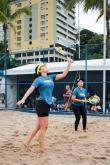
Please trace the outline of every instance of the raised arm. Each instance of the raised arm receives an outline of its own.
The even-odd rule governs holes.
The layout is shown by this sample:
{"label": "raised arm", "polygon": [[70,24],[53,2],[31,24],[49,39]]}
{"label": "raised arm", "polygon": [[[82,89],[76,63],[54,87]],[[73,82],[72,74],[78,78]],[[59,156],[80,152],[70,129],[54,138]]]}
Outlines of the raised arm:
{"label": "raised arm", "polygon": [[24,104],[26,100],[31,94],[35,89],[34,85],[33,87],[32,85],[26,92],[23,97],[22,99],[17,102],[17,105],[23,105]]}
{"label": "raised arm", "polygon": [[55,80],[59,80],[65,77],[66,77],[66,76],[68,73],[72,63],[73,63],[73,60],[69,58],[68,59],[68,64],[66,68],[65,68],[63,73],[59,74],[57,74]]}

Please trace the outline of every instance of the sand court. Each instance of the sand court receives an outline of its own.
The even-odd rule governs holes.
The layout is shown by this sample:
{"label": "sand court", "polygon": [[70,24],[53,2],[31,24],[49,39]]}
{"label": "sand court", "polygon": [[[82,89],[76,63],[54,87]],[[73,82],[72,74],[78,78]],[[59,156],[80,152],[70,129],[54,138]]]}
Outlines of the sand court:
{"label": "sand court", "polygon": [[26,113],[14,111],[0,111],[0,165],[43,165],[43,164],[48,165],[86,165],[110,165],[110,117],[88,117],[88,130],[86,133],[82,131],[82,125],[80,122],[79,131],[77,132],[74,131],[74,120],[75,120],[73,115],[50,115],[49,123],[49,127],[46,136],[45,148],[46,150],[45,154],[42,158],[38,153],[38,149],[39,149],[37,140],[36,136],[33,140],[31,144],[31,151],[25,151],[22,147],[22,143],[26,137],[30,130],[35,124],[36,114]]}

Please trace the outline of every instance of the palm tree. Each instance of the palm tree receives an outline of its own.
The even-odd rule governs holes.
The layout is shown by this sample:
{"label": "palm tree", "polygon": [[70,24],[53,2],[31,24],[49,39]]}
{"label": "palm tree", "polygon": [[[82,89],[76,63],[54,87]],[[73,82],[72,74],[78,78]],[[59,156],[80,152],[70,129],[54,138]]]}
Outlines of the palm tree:
{"label": "palm tree", "polygon": [[15,32],[16,32],[15,27],[13,23],[13,22],[16,18],[22,14],[30,15],[31,13],[29,8],[25,7],[18,9],[13,13],[11,13],[11,5],[10,7],[11,0],[0,0],[0,23],[4,24],[3,25],[4,37],[4,48],[6,53],[7,49],[6,46],[7,48],[6,39],[7,31],[8,27],[11,27],[14,31]]}
{"label": "palm tree", "polygon": [[[103,6],[103,0],[66,0],[66,6],[67,10],[72,10],[72,9],[75,5],[79,3],[83,3],[84,5],[84,11],[87,12],[92,9],[92,10],[96,10],[98,9],[100,13],[97,19],[97,21],[99,20],[104,13]],[[107,36],[107,57],[109,57],[110,59],[110,4],[109,0],[105,0],[107,1],[106,5],[107,3],[106,12],[106,20]]]}
{"label": "palm tree", "polygon": [[7,78],[6,74],[7,64],[7,42],[6,44],[7,38],[7,33],[8,27],[12,28],[14,31],[15,32],[16,32],[15,27],[13,23],[14,20],[22,14],[30,15],[31,13],[30,9],[26,7],[18,9],[13,13],[11,11],[11,4],[10,6],[11,0],[0,0],[0,23],[4,24],[3,25],[4,37],[4,43],[3,41],[5,53],[4,54],[4,62],[5,78],[5,107],[7,110]]}

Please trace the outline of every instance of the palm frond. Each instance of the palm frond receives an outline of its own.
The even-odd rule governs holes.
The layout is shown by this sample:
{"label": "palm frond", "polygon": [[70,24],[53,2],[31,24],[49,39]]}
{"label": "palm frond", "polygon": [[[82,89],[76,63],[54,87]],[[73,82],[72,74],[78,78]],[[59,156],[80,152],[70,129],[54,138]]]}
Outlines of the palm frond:
{"label": "palm frond", "polygon": [[10,17],[11,13],[10,1],[8,0],[0,0],[0,10],[3,14],[4,12],[4,16],[5,15],[8,17]]}
{"label": "palm frond", "polygon": [[103,1],[101,0],[90,0],[92,1],[85,0],[84,3],[84,11],[87,12],[89,11],[87,10],[93,9],[91,10],[95,10],[99,9],[99,10],[103,8]]}
{"label": "palm frond", "polygon": [[14,20],[22,14],[31,15],[31,12],[29,8],[25,7],[17,10],[15,10],[17,11],[10,16],[10,20]]}
{"label": "palm frond", "polygon": [[97,23],[98,21],[103,15],[103,10],[101,10],[99,15],[96,21]]}
{"label": "palm frond", "polygon": [[12,22],[8,22],[8,26],[10,26],[13,30],[16,35],[16,28]]}
{"label": "palm frond", "polygon": [[0,11],[0,22],[3,23],[7,23],[7,18],[4,14],[4,13]]}
{"label": "palm frond", "polygon": [[72,9],[76,4],[76,0],[66,0],[66,1],[65,5],[66,9],[71,11]]}

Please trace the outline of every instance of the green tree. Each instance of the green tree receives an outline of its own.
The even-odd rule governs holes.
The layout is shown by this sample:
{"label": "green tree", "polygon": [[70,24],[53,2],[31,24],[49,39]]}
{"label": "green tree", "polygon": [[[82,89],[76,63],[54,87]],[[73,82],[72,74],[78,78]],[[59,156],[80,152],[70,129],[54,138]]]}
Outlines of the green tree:
{"label": "green tree", "polygon": [[3,27],[4,36],[4,40],[3,42],[5,54],[6,54],[7,50],[7,36],[6,38],[8,28],[12,28],[16,34],[16,30],[15,27],[13,23],[13,21],[21,15],[23,14],[30,15],[31,13],[29,8],[25,7],[18,9],[13,13],[11,12],[11,8],[10,4],[11,0],[0,0],[0,23],[2,23]]}
{"label": "green tree", "polygon": [[0,42],[0,53],[3,53],[4,51],[4,47],[2,42]]}
{"label": "green tree", "polygon": [[[87,50],[88,55],[88,59],[98,59],[103,57],[103,35],[99,35],[99,34],[93,32],[86,29],[85,29],[81,31],[80,34],[80,47],[81,59],[85,59],[85,45],[88,44],[88,52]],[[74,56],[78,57],[78,51],[76,48],[76,55]]]}
{"label": "green tree", "polygon": [[[99,10],[100,13],[97,19],[97,22],[104,13],[103,4],[103,0],[66,0],[66,7],[68,10],[72,10],[72,9],[76,4],[83,3],[84,5],[84,11],[87,12],[92,9],[93,10]],[[106,10],[106,20],[107,36],[107,57],[109,57],[110,59],[110,1],[108,0],[106,0],[107,4],[106,2],[107,5]]]}

